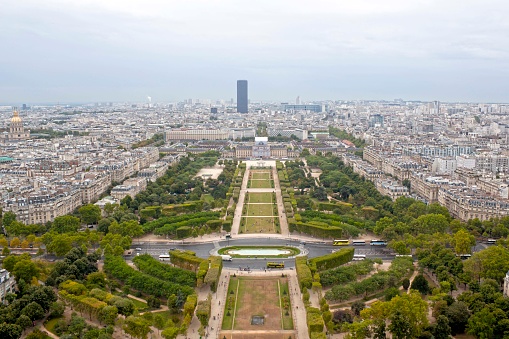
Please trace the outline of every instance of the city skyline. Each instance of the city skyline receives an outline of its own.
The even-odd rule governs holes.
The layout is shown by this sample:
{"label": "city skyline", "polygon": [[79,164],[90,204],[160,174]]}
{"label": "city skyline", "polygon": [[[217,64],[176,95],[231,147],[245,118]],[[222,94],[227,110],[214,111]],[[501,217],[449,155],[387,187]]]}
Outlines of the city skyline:
{"label": "city skyline", "polygon": [[309,100],[361,99],[386,100],[405,98],[427,101],[507,102],[509,37],[503,15],[507,6],[503,1],[477,2],[473,1],[441,3],[437,1],[422,3],[393,0],[383,4],[373,1],[342,3],[326,1],[310,4],[304,1],[280,2],[260,1],[256,7],[228,1],[171,3],[156,0],[147,3],[110,1],[104,3],[96,0],[72,4],[62,1],[38,2],[30,0],[4,4],[0,18],[0,40],[6,51],[0,58],[0,103],[15,103],[123,101],[143,102],[148,93],[155,102],[165,102],[192,97],[229,99],[235,96],[235,80],[249,78],[251,100],[281,100],[299,95]]}

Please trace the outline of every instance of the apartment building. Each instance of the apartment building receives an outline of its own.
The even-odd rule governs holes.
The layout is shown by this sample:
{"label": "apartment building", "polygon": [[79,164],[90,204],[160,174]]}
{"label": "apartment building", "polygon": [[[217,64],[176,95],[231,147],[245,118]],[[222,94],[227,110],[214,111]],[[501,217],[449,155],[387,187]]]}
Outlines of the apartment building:
{"label": "apartment building", "polygon": [[15,293],[16,289],[16,285],[15,281],[14,276],[11,275],[10,272],[5,269],[0,269],[0,300],[3,304],[7,304],[5,297],[8,293]]}
{"label": "apartment building", "polygon": [[219,140],[228,139],[229,135],[228,131],[217,129],[173,129],[165,132],[165,141],[176,140]]}
{"label": "apartment building", "polygon": [[390,197],[393,201],[402,196],[409,196],[409,191],[407,187],[403,186],[396,181],[393,181],[385,177],[382,178],[378,178],[374,180],[374,184],[378,191],[382,194]]}
{"label": "apartment building", "polygon": [[137,194],[146,189],[147,185],[147,180],[144,178],[131,178],[124,181],[122,185],[118,185],[114,187],[111,191],[110,195],[114,198],[120,200],[124,198],[128,195],[134,198]]}
{"label": "apartment building", "polygon": [[5,200],[3,205],[4,211],[10,211],[15,213],[18,221],[28,224],[43,224],[49,221],[53,221],[55,217],[72,213],[74,210],[82,205],[82,197],[81,193],[78,189],[71,187],[67,187],[54,190],[50,190],[43,188],[37,190],[33,190],[28,193],[22,194],[10,199]]}
{"label": "apartment building", "polygon": [[509,215],[509,201],[505,199],[496,198],[476,189],[466,188],[449,189],[444,188],[440,188],[438,195],[438,201],[440,204],[448,209],[451,215],[463,221],[467,221],[476,218],[482,221],[495,217],[503,217]]}

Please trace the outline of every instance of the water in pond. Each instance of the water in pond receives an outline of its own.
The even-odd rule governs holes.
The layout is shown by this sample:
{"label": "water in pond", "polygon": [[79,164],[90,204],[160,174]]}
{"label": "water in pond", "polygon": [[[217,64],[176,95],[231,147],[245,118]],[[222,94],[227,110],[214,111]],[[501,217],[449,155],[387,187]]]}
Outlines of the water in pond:
{"label": "water in pond", "polygon": [[289,250],[273,249],[263,248],[259,248],[261,249],[244,249],[232,250],[228,251],[228,254],[232,255],[251,256],[261,256],[266,255],[268,256],[287,255],[291,253]]}

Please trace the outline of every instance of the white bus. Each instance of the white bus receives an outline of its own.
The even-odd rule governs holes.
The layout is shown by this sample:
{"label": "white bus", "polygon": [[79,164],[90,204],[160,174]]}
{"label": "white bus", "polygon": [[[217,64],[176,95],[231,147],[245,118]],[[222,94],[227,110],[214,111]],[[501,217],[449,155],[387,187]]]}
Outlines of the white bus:
{"label": "white bus", "polygon": [[366,244],[365,240],[353,240],[352,243],[353,246],[362,246]]}
{"label": "white bus", "polygon": [[359,261],[364,260],[366,259],[366,255],[362,254],[354,254],[353,259],[351,260],[355,261]]}
{"label": "white bus", "polygon": [[498,239],[493,239],[491,238],[487,240],[487,244],[495,244],[497,240]]}
{"label": "white bus", "polygon": [[166,254],[161,254],[163,255],[159,255],[159,260],[162,261],[169,261],[170,259],[170,255]]}

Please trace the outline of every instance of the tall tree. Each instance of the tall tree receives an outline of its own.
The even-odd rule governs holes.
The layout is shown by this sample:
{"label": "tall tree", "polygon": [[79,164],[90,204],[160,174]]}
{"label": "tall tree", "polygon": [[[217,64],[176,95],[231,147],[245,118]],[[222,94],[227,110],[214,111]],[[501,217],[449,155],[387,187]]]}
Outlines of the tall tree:
{"label": "tall tree", "polygon": [[454,239],[454,243],[455,249],[456,254],[471,254],[471,249],[475,244],[475,237],[472,235],[467,231],[463,229],[461,229],[455,233],[453,239]]}
{"label": "tall tree", "polygon": [[81,219],[85,224],[95,224],[100,220],[101,216],[101,209],[97,206],[93,204],[88,204],[79,208],[78,212],[79,211]]}

